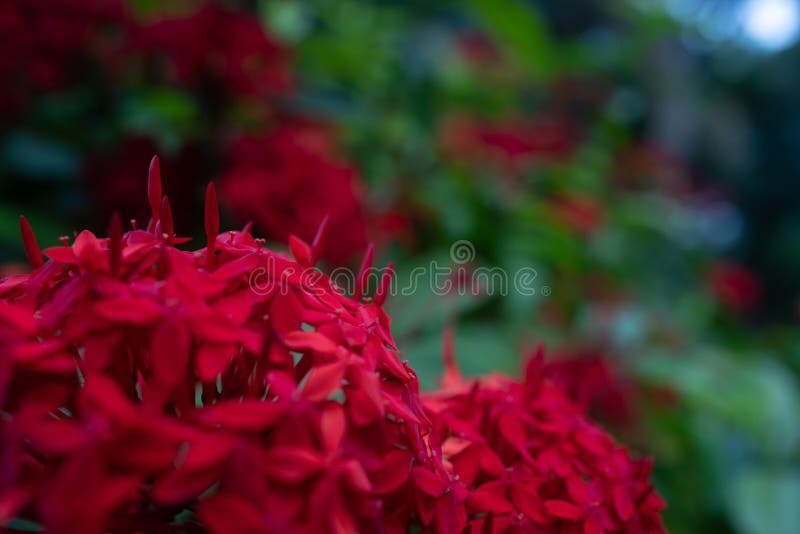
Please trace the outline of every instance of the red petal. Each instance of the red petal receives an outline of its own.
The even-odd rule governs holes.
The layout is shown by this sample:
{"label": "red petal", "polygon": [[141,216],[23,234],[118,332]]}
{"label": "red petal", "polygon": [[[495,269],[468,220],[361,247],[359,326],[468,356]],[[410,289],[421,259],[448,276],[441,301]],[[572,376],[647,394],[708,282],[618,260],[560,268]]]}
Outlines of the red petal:
{"label": "red petal", "polygon": [[167,195],[164,195],[161,202],[160,226],[162,234],[166,234],[169,243],[171,243],[175,235],[174,226],[170,203]]}
{"label": "red petal", "polygon": [[604,534],[605,531],[595,518],[589,515],[584,522],[584,534]]}
{"label": "red petal", "polygon": [[484,484],[471,493],[468,498],[468,502],[471,508],[478,512],[487,512],[492,511],[496,513],[509,513],[513,511],[513,506],[506,497],[506,488],[505,483],[499,481],[495,481]]}
{"label": "red petal", "polygon": [[305,267],[313,265],[312,260],[312,256],[313,256],[311,247],[301,239],[293,235],[289,235],[289,246],[293,256],[300,266]]}
{"label": "red petal", "polygon": [[153,156],[150,163],[148,174],[148,198],[151,211],[151,220],[154,225],[159,220],[160,216],[160,205],[162,197],[162,190],[160,170],[159,160],[157,156]]}
{"label": "red petal", "polygon": [[108,270],[108,258],[99,241],[96,236],[87,230],[78,233],[72,248],[82,267],[93,271]]}
{"label": "red petal", "polygon": [[509,444],[514,446],[519,449],[522,449],[527,439],[527,429],[524,423],[517,417],[510,413],[505,413],[500,416],[499,423],[499,428],[502,435]]}
{"label": "red petal", "polygon": [[367,285],[369,281],[369,272],[373,263],[374,248],[371,242],[367,247],[365,254],[360,267],[356,282],[356,291],[352,300],[359,301],[367,289]]}
{"label": "red petal", "polygon": [[420,421],[416,414],[411,411],[408,406],[404,404],[395,397],[386,391],[382,391],[382,395],[386,404],[386,409],[397,417],[409,422],[419,423]]}
{"label": "red petal", "polygon": [[254,253],[249,253],[235,260],[229,262],[213,272],[214,278],[221,280],[229,280],[245,274],[252,275],[256,274],[255,269],[260,265],[260,257]]}
{"label": "red petal", "polygon": [[155,379],[165,386],[173,386],[187,377],[187,371],[191,341],[188,327],[182,318],[174,317],[168,317],[157,326],[152,338],[152,362]]}
{"label": "red petal", "polygon": [[34,233],[30,225],[24,216],[20,215],[20,229],[24,246],[26,257],[30,265],[35,269],[43,264],[43,258]]}
{"label": "red petal", "polygon": [[192,470],[185,468],[178,468],[166,473],[157,480],[150,491],[150,495],[156,503],[165,506],[175,506],[197,498],[220,479],[220,471],[215,469],[197,470]]}
{"label": "red petal", "polygon": [[334,402],[326,405],[322,412],[320,424],[320,431],[324,450],[330,454],[338,449],[346,432],[347,424],[343,408],[341,404]]}
{"label": "red petal", "polygon": [[94,305],[94,312],[100,317],[109,321],[119,323],[127,323],[139,325],[144,325],[152,323],[159,319],[163,313],[162,305],[150,299],[134,297],[118,297],[96,302]]}
{"label": "red petal", "polygon": [[271,327],[281,341],[291,332],[298,331],[301,329],[303,313],[303,309],[297,297],[292,291],[282,293],[278,293],[273,299],[270,304],[269,312]]}
{"label": "red petal", "polygon": [[467,517],[464,503],[458,500],[455,492],[451,492],[438,501],[437,506],[437,524],[442,534],[460,534],[466,525]]}
{"label": "red petal", "polygon": [[572,475],[566,479],[567,491],[572,500],[577,503],[584,503],[588,501],[589,487],[582,477],[576,475]]}
{"label": "red petal", "polygon": [[363,391],[357,390],[347,392],[347,406],[349,415],[353,423],[357,426],[366,426],[377,420],[381,414],[380,407],[375,405],[370,397]]}
{"label": "red petal", "polygon": [[218,375],[224,372],[232,360],[236,349],[233,345],[215,344],[203,344],[197,349],[195,357],[195,371],[198,377],[202,382],[209,383],[215,381]]}
{"label": "red petal", "polygon": [[266,452],[266,473],[269,477],[281,482],[292,484],[302,483],[325,467],[324,457],[314,451],[291,446],[277,446]]}
{"label": "red petal", "polygon": [[251,399],[247,399],[239,401],[231,400],[220,401],[213,405],[196,410],[192,414],[193,419],[208,425],[217,426],[228,429],[246,431],[262,431],[270,429],[278,421],[285,411],[285,405],[281,403]]}
{"label": "red petal", "polygon": [[622,521],[627,521],[631,519],[635,510],[629,489],[625,486],[621,484],[615,484],[612,490],[612,495],[615,509],[619,517]]}
{"label": "red petal", "polygon": [[438,498],[445,494],[449,487],[449,481],[446,480],[427,469],[420,467],[415,467],[413,470],[413,477],[417,487],[421,491],[430,496]]}
{"label": "red petal", "polygon": [[546,518],[541,498],[534,490],[520,483],[511,485],[510,492],[510,496],[515,508],[532,520],[540,523],[545,522]]}
{"label": "red petal", "polygon": [[562,518],[577,521],[582,519],[585,517],[585,513],[584,509],[570,502],[559,500],[551,500],[545,501],[544,505],[546,509],[551,515]]}
{"label": "red petal", "polygon": [[346,361],[342,360],[335,363],[319,366],[311,370],[303,387],[301,394],[304,399],[314,402],[325,400],[334,392],[341,388],[347,365]]}
{"label": "red petal", "polygon": [[408,480],[411,470],[411,466],[413,458],[410,452],[399,450],[393,450],[384,457],[377,484],[376,493],[388,493],[393,491],[399,487]]}
{"label": "red petal", "polygon": [[253,304],[253,292],[248,289],[229,294],[218,300],[213,305],[214,309],[221,315],[229,319],[233,324],[239,325],[243,324],[250,314]]}
{"label": "red petal", "polygon": [[312,350],[325,355],[332,355],[337,352],[338,346],[330,339],[326,336],[318,332],[310,331],[299,331],[289,332],[283,339],[287,347],[293,350],[302,351]]}
{"label": "red petal", "polygon": [[260,533],[268,531],[262,518],[260,510],[253,504],[241,497],[236,495],[217,494],[207,499],[202,500],[198,506],[197,514],[201,524],[210,532],[214,534],[225,534]]}
{"label": "red petal", "polygon": [[372,491],[372,485],[362,465],[356,460],[348,460],[344,466],[342,472],[348,485],[355,490],[360,492],[367,493]]}

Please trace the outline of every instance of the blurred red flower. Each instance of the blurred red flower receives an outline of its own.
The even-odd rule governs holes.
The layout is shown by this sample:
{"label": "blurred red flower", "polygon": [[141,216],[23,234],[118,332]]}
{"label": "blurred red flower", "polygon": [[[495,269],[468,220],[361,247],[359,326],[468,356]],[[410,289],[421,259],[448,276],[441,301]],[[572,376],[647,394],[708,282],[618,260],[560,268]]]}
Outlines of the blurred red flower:
{"label": "blurred red flower", "polygon": [[161,58],[167,70],[167,77],[175,83],[193,88],[225,88],[235,95],[254,97],[289,91],[293,85],[288,52],[267,34],[257,19],[249,15],[230,10],[213,3],[208,3],[182,17],[166,18],[144,26],[140,29],[134,47]]}
{"label": "blurred red flower", "polygon": [[758,279],[746,268],[738,264],[720,262],[710,268],[707,277],[709,287],[722,304],[736,311],[745,311],[751,309],[759,302],[761,295],[761,285]]}
{"label": "blurred red flower", "polygon": [[496,120],[487,120],[466,116],[453,116],[445,121],[441,131],[441,141],[444,152],[447,156],[457,160],[488,160],[511,171],[519,171],[525,166],[539,161],[558,160],[571,154],[574,144],[570,130],[566,123],[554,118],[542,118],[535,120],[523,118],[515,118]]}
{"label": "blurred red flower", "polygon": [[343,263],[366,246],[366,224],[360,180],[355,170],[337,157],[326,132],[320,128],[288,122],[265,134],[244,134],[234,141],[229,149],[229,165],[222,178],[221,191],[227,205],[238,218],[253,219],[257,227],[273,239],[285,242],[291,233],[309,241],[320,220],[328,214],[331,219],[331,233],[337,237],[327,244],[324,255],[334,263]]}
{"label": "blurred red flower", "polygon": [[81,83],[94,78],[98,66],[108,62],[114,55],[118,38],[126,32],[130,23],[124,3],[116,0],[5,0],[0,5],[0,76],[4,80],[0,90],[0,113],[18,112],[31,94],[58,89],[69,83]]}
{"label": "blurred red flower", "polygon": [[632,402],[633,392],[632,385],[620,376],[618,371],[612,367],[608,357],[600,351],[589,349],[565,351],[546,363],[543,372],[545,377],[560,385],[572,400],[588,412],[599,418],[621,424],[631,421],[633,407]]}

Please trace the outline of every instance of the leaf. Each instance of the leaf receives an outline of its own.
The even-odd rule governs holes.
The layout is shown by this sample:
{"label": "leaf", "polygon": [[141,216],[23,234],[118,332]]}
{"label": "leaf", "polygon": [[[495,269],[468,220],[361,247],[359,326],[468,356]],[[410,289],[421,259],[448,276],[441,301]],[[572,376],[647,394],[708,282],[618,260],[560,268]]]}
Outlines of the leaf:
{"label": "leaf", "polygon": [[509,0],[502,2],[491,0],[472,0],[471,4],[477,16],[477,22],[484,25],[508,51],[512,53],[535,77],[546,80],[552,77],[556,70],[556,48],[548,31],[546,20],[528,3],[524,3],[518,0]]}

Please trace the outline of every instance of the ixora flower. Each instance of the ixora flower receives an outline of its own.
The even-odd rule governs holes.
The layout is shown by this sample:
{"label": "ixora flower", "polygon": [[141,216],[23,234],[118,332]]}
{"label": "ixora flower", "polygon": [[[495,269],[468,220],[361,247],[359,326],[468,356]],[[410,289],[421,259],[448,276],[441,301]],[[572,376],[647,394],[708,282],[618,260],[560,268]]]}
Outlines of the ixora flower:
{"label": "ixora flower", "polygon": [[522,383],[501,375],[491,375],[472,382],[462,380],[453,362],[452,351],[446,352],[447,369],[442,390],[424,398],[425,408],[435,427],[428,441],[441,444],[441,457],[452,479],[457,480],[459,490],[448,492],[441,483],[425,485],[419,514],[424,518],[434,510],[446,508],[455,533],[468,526],[474,532],[569,532],[591,534],[610,532],[641,533],[664,532],[660,518],[664,503],[648,481],[652,462],[634,460],[604,432],[585,418],[583,410],[573,403],[559,386],[543,378],[544,362],[541,350],[528,362],[525,379]]}
{"label": "ixora flower", "polygon": [[[343,295],[324,275],[312,270],[329,232],[326,218],[310,244],[292,235],[289,240],[293,258],[267,249],[245,229],[220,234],[216,192],[212,184],[206,191],[205,247],[195,251],[179,250],[169,201],[162,193],[158,160],[152,160],[148,188],[150,219],[145,228],[123,231],[120,216],[113,216],[106,239],[85,230],[61,246],[40,250],[30,226],[22,217],[21,230],[31,272],[0,280],[0,525],[25,519],[58,533],[205,531],[222,534],[275,533],[423,532],[457,534],[468,528],[482,532],[658,532],[661,501],[647,481],[649,463],[635,462],[605,434],[586,421],[581,410],[557,387],[541,379],[541,359],[533,360],[523,385],[498,376],[467,384],[450,365],[443,390],[422,399],[416,374],[398,357],[383,307],[391,277],[390,268],[372,298],[365,296],[373,249],[367,248],[354,298]],[[258,291],[252,288],[254,272],[259,272]]]}
{"label": "ixora flower", "polygon": [[98,66],[108,65],[116,52],[119,41],[129,29],[130,21],[124,2],[117,0],[85,0],[78,2],[67,0],[6,0],[0,4],[0,74],[4,81],[0,90],[0,113],[16,116],[31,95],[62,88],[66,84],[93,77]]}
{"label": "ixora flower", "polygon": [[446,119],[442,126],[441,135],[442,149],[447,156],[457,161],[485,160],[513,171],[519,171],[532,164],[544,161],[557,161],[569,156],[575,146],[569,127],[566,122],[553,118],[543,118],[536,121],[522,118],[508,118],[491,121],[463,115],[456,115]]}
{"label": "ixora flower", "polygon": [[[54,532],[79,533],[206,530],[216,533],[406,531],[409,518],[403,507],[415,493],[411,469],[436,472],[425,438],[431,426],[423,411],[415,373],[398,357],[382,305],[389,286],[384,282],[372,298],[351,299],[339,293],[325,276],[302,276],[321,252],[327,227],[324,223],[311,244],[292,237],[291,248],[299,262],[267,249],[245,229],[220,234],[215,188],[209,185],[206,202],[206,246],[193,252],[175,248],[186,240],[175,236],[169,200],[162,196],[158,162],[154,158],[149,179],[150,220],[145,228],[123,231],[119,216],[113,217],[107,239],[83,230],[72,242],[40,251],[28,222],[22,219],[22,235],[32,273],[5,278],[0,288],[0,524],[15,518],[38,522]],[[250,290],[250,272],[265,265],[258,292]],[[362,267],[370,268],[371,252]]]}
{"label": "ixora flower", "polygon": [[310,241],[322,217],[330,215],[331,234],[337,237],[326,244],[323,251],[325,257],[337,264],[345,263],[366,246],[366,218],[360,180],[355,170],[348,164],[338,159],[327,132],[319,126],[295,122],[283,123],[267,134],[245,134],[235,140],[229,150],[229,163],[221,181],[221,193],[223,200],[234,214],[254,221],[256,227],[274,239],[286,242],[290,233]]}
{"label": "ixora flower", "polygon": [[218,3],[208,2],[188,15],[160,20],[140,28],[135,39],[134,48],[162,58],[169,79],[180,85],[203,89],[227,88],[229,96],[262,97],[271,94],[282,94],[291,90],[293,83],[287,51],[264,31],[256,18],[224,7]]}

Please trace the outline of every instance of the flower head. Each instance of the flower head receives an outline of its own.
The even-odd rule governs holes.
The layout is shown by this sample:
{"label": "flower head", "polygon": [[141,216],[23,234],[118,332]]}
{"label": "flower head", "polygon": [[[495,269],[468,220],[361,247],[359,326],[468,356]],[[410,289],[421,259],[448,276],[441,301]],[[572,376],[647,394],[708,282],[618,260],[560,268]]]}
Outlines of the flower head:
{"label": "flower head", "polygon": [[220,233],[214,185],[206,191],[206,246],[190,252],[176,247],[187,240],[176,235],[169,200],[163,197],[158,162],[153,160],[149,182],[150,222],[124,232],[119,215],[113,218],[106,238],[84,230],[61,246],[44,249],[44,262],[30,226],[23,221],[23,238],[33,272],[7,278],[0,283],[0,463],[0,522],[19,516],[60,532],[125,532],[204,527],[213,532],[367,532],[391,523],[396,508],[382,503],[409,481],[412,465],[424,465],[429,455],[422,437],[430,426],[421,404],[415,373],[398,358],[383,305],[384,292],[360,302],[342,295],[324,275],[311,269],[323,246],[325,229],[310,244],[293,237],[291,248],[298,260],[267,249],[246,230]]}
{"label": "flower head", "polygon": [[366,246],[365,218],[360,181],[354,169],[337,158],[326,132],[318,127],[294,122],[280,125],[268,134],[247,134],[240,137],[230,146],[228,167],[221,181],[221,194],[233,213],[240,217],[251,218],[257,227],[271,238],[286,242],[290,233],[310,241],[320,220],[328,214],[331,219],[331,233],[337,237],[327,243],[323,254],[335,263],[343,263]]}
{"label": "flower head", "polygon": [[519,382],[501,375],[491,375],[472,382],[462,380],[451,363],[444,390],[424,398],[426,409],[435,426],[430,441],[441,443],[442,458],[450,476],[460,484],[457,505],[459,526],[470,525],[474,531],[491,532],[582,532],[589,534],[608,532],[663,532],[660,517],[664,504],[648,480],[651,462],[632,460],[629,453],[602,430],[587,420],[582,409],[571,401],[561,387],[543,378],[543,360],[541,352],[528,363],[525,381]]}
{"label": "flower head", "polygon": [[79,2],[67,0],[8,0],[0,3],[0,73],[4,81],[0,90],[0,113],[17,114],[30,95],[62,88],[66,83],[78,83],[93,78],[99,65],[108,65],[117,50],[117,39],[125,35],[131,23],[124,2],[117,0],[86,0]]}
{"label": "flower head", "polygon": [[285,49],[267,34],[256,18],[210,3],[183,17],[167,18],[145,26],[139,30],[135,47],[151,55],[158,56],[163,62],[168,79],[183,86],[201,90],[225,88],[233,96],[260,97],[270,94],[287,92],[292,86],[292,78],[289,66],[289,57]]}

